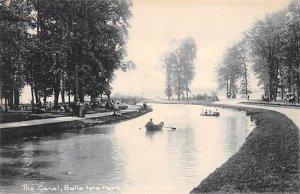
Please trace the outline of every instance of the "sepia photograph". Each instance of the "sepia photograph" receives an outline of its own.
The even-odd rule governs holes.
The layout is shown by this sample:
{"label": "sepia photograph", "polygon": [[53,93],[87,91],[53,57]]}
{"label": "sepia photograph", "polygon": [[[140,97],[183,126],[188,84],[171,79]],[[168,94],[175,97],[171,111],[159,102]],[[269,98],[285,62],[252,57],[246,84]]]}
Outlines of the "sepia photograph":
{"label": "sepia photograph", "polygon": [[0,0],[0,194],[183,194],[216,193],[300,193],[300,39],[300,0]]}

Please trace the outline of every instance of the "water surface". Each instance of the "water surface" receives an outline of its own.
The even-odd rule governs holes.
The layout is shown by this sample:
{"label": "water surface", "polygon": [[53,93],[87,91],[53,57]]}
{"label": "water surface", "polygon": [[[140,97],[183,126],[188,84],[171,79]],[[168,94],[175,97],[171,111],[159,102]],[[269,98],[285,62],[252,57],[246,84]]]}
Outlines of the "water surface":
{"label": "water surface", "polygon": [[[165,193],[188,193],[207,176],[223,163],[239,149],[252,129],[253,124],[245,113],[226,109],[219,109],[221,117],[206,117],[200,116],[201,109],[216,110],[211,108],[195,105],[167,105],[153,104],[154,111],[141,117],[121,123],[87,128],[76,132],[72,131],[54,136],[32,139],[15,143],[1,148],[0,167],[1,175],[0,181],[2,193],[41,193],[120,193],[124,194]],[[165,126],[176,127],[176,130],[165,128],[162,132],[147,133],[143,127],[151,117],[156,122],[164,121]]]}

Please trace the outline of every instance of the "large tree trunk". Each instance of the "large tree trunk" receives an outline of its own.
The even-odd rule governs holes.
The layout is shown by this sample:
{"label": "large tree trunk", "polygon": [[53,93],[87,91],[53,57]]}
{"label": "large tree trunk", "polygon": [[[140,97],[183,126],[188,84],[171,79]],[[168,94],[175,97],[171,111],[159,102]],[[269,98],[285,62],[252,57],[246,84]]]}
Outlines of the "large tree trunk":
{"label": "large tree trunk", "polygon": [[31,104],[33,108],[34,105],[34,85],[32,82],[31,89]]}
{"label": "large tree trunk", "polygon": [[44,92],[43,101],[44,105],[46,105],[47,100],[46,89]]}
{"label": "large tree trunk", "polygon": [[54,91],[54,107],[57,107],[58,105],[59,95],[60,91],[59,88],[59,84],[55,84]]}
{"label": "large tree trunk", "polygon": [[62,88],[61,93],[62,103],[65,104],[65,92],[64,88]]}
{"label": "large tree trunk", "polygon": [[47,100],[47,96],[45,95],[43,99],[43,102],[46,107]]}
{"label": "large tree trunk", "polygon": [[5,94],[5,112],[8,112],[8,96],[9,95]]}
{"label": "large tree trunk", "polygon": [[71,94],[71,90],[69,88],[68,95],[68,103],[70,106]]}
{"label": "large tree trunk", "polygon": [[248,98],[248,75],[247,66],[245,62],[244,65],[244,70],[245,74],[244,72],[245,86],[245,91],[246,89],[245,93],[247,98]]}
{"label": "large tree trunk", "polygon": [[62,103],[65,104],[65,86],[64,79],[63,74],[64,76],[64,71],[62,71],[62,73],[60,77],[60,85],[61,95]]}
{"label": "large tree trunk", "polygon": [[14,103],[15,105],[19,105],[20,104],[19,97],[19,91],[18,90],[14,90]]}
{"label": "large tree trunk", "polygon": [[189,100],[188,91],[186,91],[186,95],[188,101]]}
{"label": "large tree trunk", "polygon": [[14,103],[14,91],[15,90],[11,89],[9,95],[9,105],[11,109],[13,109]]}
{"label": "large tree trunk", "polygon": [[226,97],[229,98],[228,94],[229,90],[229,81],[227,76],[226,81]]}
{"label": "large tree trunk", "polygon": [[82,104],[84,101],[84,93],[81,87],[79,90],[79,100]]}
{"label": "large tree trunk", "polygon": [[[180,101],[180,95],[181,95],[181,86],[180,83],[178,83],[177,100]],[[179,81],[180,82],[180,81]]]}
{"label": "large tree trunk", "polygon": [[36,103],[37,105],[40,101],[39,94],[38,95],[38,90],[35,88],[34,90]]}
{"label": "large tree trunk", "polygon": [[74,79],[75,85],[74,83],[75,87],[74,100],[74,102],[78,102],[79,96],[79,91],[78,76],[78,66],[79,65],[75,64],[75,73],[74,77],[75,81]]}

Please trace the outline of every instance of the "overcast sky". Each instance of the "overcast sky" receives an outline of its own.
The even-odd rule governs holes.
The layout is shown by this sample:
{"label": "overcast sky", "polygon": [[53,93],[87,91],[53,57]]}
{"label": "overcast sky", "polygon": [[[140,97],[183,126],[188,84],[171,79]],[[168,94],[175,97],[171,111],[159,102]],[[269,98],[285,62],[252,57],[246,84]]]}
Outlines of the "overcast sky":
{"label": "overcast sky", "polygon": [[[125,73],[121,72],[116,72],[116,79],[113,83],[113,93],[154,96],[163,96],[165,79],[161,67],[160,57],[173,39],[181,39],[190,36],[195,39],[197,46],[197,57],[195,61],[196,76],[192,84],[192,88],[216,88],[215,68],[220,60],[225,48],[229,46],[235,41],[240,39],[243,32],[250,28],[255,21],[269,13],[279,10],[287,6],[289,2],[288,0],[133,0],[131,27],[129,30],[128,53],[128,58],[137,64],[137,69]],[[257,83],[252,83],[251,88],[255,87]]]}

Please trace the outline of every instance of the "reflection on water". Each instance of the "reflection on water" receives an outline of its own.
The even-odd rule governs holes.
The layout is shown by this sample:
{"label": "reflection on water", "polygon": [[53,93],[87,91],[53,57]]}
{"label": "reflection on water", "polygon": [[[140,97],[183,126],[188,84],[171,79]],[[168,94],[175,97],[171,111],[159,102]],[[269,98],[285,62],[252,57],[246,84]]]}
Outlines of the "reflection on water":
{"label": "reflection on water", "polygon": [[[206,117],[200,116],[200,110],[210,108],[193,105],[153,105],[154,111],[139,118],[118,124],[94,127],[83,129],[78,132],[66,133],[56,136],[46,137],[31,141],[17,142],[12,145],[3,146],[0,150],[0,175],[1,193],[24,193],[24,189],[34,189],[35,193],[41,193],[38,189],[49,190],[42,193],[58,193],[65,192],[70,193],[71,188],[80,193],[187,193],[210,173],[224,162],[239,149],[250,132],[252,124],[244,112],[220,109],[221,117]],[[176,131],[166,127],[163,131],[147,133],[143,127],[151,117],[157,123],[164,120],[165,126],[176,127]]]}

